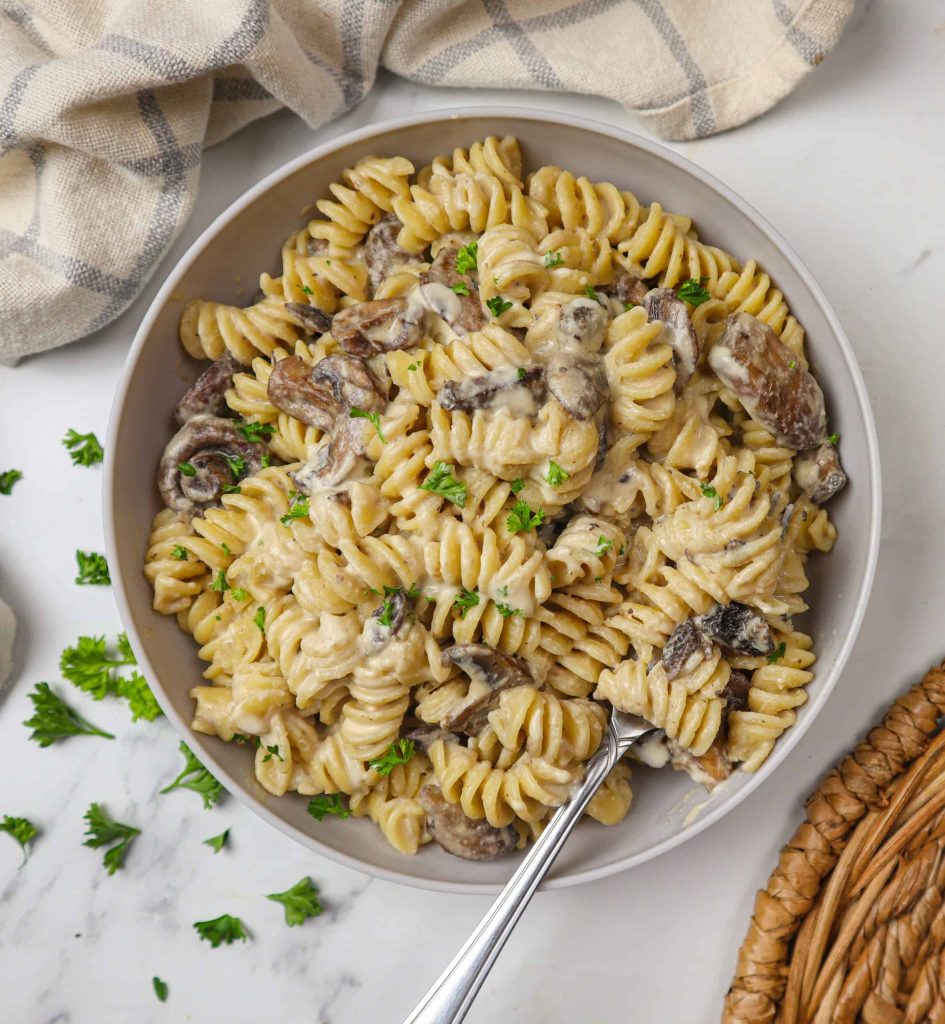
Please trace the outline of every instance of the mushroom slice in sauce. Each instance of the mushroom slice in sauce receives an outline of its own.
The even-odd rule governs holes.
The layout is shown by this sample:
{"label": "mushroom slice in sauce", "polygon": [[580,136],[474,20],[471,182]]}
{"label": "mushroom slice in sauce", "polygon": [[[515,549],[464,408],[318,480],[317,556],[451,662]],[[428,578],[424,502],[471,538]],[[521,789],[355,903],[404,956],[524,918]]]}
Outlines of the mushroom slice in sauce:
{"label": "mushroom slice in sauce", "polygon": [[273,367],[267,386],[267,396],[273,406],[304,423],[314,426],[325,432],[330,432],[339,411],[339,403],[330,385],[323,381],[316,383],[312,378],[312,369],[299,355],[280,359]]}
{"label": "mushroom slice in sauce", "polygon": [[309,334],[316,335],[324,334],[331,329],[332,319],[331,315],[310,304],[295,302],[285,302],[284,307],[292,315]]}
{"label": "mushroom slice in sauce", "polygon": [[438,786],[427,784],[420,789],[418,798],[425,814],[426,828],[429,835],[446,852],[464,859],[478,861],[493,860],[514,850],[518,840],[518,835],[514,827],[495,828],[484,819],[471,819],[466,816],[459,805],[448,803]]}
{"label": "mushroom slice in sauce", "polygon": [[685,302],[679,298],[674,290],[669,288],[659,288],[648,291],[643,303],[650,322],[658,320],[664,324],[661,340],[665,340],[673,350],[673,359],[676,372],[675,389],[678,393],[691,378],[699,361],[700,353],[699,342]]}
{"label": "mushroom slice in sauce", "polygon": [[612,296],[625,306],[629,304],[636,305],[642,305],[650,288],[643,280],[631,274],[624,268],[618,265],[615,269],[614,280],[611,284],[601,290]]}
{"label": "mushroom slice in sauce", "polygon": [[545,381],[550,392],[571,416],[578,420],[586,421],[592,418],[607,398],[608,386],[602,360],[598,355],[571,347],[565,347],[555,352],[545,369]]}
{"label": "mushroom slice in sauce", "polygon": [[[186,519],[209,508],[220,505],[224,486],[233,484],[234,480],[228,459],[243,459],[244,475],[252,475],[261,468],[265,445],[248,441],[239,434],[232,420],[206,415],[198,415],[188,420],[168,442],[159,466],[158,485],[161,496],[167,506]],[[190,474],[180,471],[181,464],[189,465],[195,471]]]}
{"label": "mushroom slice in sauce", "polygon": [[438,402],[444,409],[472,411],[478,409],[504,408],[511,412],[526,415],[536,414],[544,392],[543,371],[541,367],[518,368],[512,367],[503,367],[488,373],[462,381],[446,381],[438,395]]}
{"label": "mushroom slice in sauce", "polygon": [[428,751],[433,744],[441,740],[445,743],[460,741],[460,737],[456,734],[436,725],[425,725],[417,728],[406,734],[405,738],[413,742],[424,751]]}
{"label": "mushroom slice in sauce", "polygon": [[589,297],[578,297],[564,304],[559,311],[556,329],[557,340],[562,347],[577,347],[589,353],[598,352],[602,344],[609,318],[607,312],[599,302]]}
{"label": "mushroom slice in sauce", "polygon": [[231,353],[227,351],[207,368],[183,395],[176,406],[175,415],[177,422],[181,425],[196,416],[202,415],[223,416],[227,411],[225,396],[227,389],[231,386],[234,375],[242,369],[243,365]]}
{"label": "mushroom slice in sauce", "polygon": [[387,214],[367,233],[362,249],[361,254],[367,269],[372,290],[376,291],[380,284],[397,266],[414,261],[416,257],[397,244],[397,237],[403,226],[394,214]]}
{"label": "mushroom slice in sauce", "polygon": [[708,362],[721,381],[735,393],[751,416],[772,432],[779,444],[802,452],[816,447],[826,441],[826,412],[822,390],[812,375],[802,367],[792,352],[765,323],[746,313],[735,313],[727,319],[724,332],[709,353]]}
{"label": "mushroom slice in sauce", "polygon": [[390,298],[371,300],[350,306],[336,313],[332,319],[331,332],[334,338],[345,351],[353,355],[365,358],[387,351],[412,347],[421,343],[424,327],[424,309],[422,304],[409,303],[406,298],[400,296]]}
{"label": "mushroom slice in sauce", "polygon": [[[472,275],[461,275],[456,269],[456,259],[458,248],[450,246],[440,250],[430,268],[419,276],[419,290],[426,307],[446,321],[456,334],[461,336],[480,329],[486,324],[487,318],[483,310],[477,282]],[[453,286],[465,286],[466,294],[457,293]]]}
{"label": "mushroom slice in sauce", "polygon": [[364,360],[350,355],[334,354],[321,360],[312,367],[311,378],[316,385],[329,387],[337,402],[346,412],[356,408],[366,411],[380,411],[385,407],[387,399],[382,386]]}
{"label": "mushroom slice in sauce", "polygon": [[442,651],[442,660],[456,665],[469,676],[472,681],[485,683],[490,691],[442,720],[443,728],[475,736],[485,726],[489,712],[497,705],[500,693],[507,688],[533,684],[533,679],[527,666],[521,659],[486,645],[471,643],[454,645]]}
{"label": "mushroom slice in sauce", "polygon": [[732,670],[727,685],[720,691],[719,696],[725,703],[725,713],[749,710],[749,692],[751,688],[751,680],[745,672],[738,670]]}
{"label": "mushroom slice in sauce", "polygon": [[725,754],[725,733],[721,729],[712,744],[702,755],[695,755],[690,751],[680,746],[675,740],[670,739],[666,740],[673,769],[686,771],[693,780],[701,784],[710,791],[730,776],[733,769],[732,763]]}
{"label": "mushroom slice in sauce", "polygon": [[362,632],[362,646],[366,654],[374,654],[384,648],[398,632],[405,621],[408,610],[407,597],[400,591],[385,599],[382,605],[376,609],[364,624]]}
{"label": "mushroom slice in sauce", "polygon": [[712,641],[720,645],[751,656],[762,656],[770,654],[775,648],[773,633],[767,621],[758,612],[746,605],[739,602],[732,602],[727,605],[718,605],[696,620],[699,629]]}
{"label": "mushroom slice in sauce", "polygon": [[847,484],[847,477],[841,467],[837,447],[828,441],[817,448],[798,457],[795,463],[794,476],[797,483],[813,502],[822,503],[828,500],[841,490]]}
{"label": "mushroom slice in sauce", "polygon": [[673,680],[682,674],[691,672],[704,660],[711,656],[713,643],[702,630],[695,618],[690,618],[676,626],[663,648],[661,659],[667,679]]}

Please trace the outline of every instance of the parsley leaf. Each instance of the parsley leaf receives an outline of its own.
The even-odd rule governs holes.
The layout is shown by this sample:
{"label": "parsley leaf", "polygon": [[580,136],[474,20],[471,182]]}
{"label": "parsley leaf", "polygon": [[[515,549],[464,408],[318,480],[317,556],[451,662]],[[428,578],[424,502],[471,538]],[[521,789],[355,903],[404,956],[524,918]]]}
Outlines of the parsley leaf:
{"label": "parsley leaf", "polygon": [[465,507],[467,493],[466,484],[457,480],[453,475],[453,466],[438,460],[424,482],[419,488],[440,495],[461,508]]}
{"label": "parsley leaf", "polygon": [[172,556],[174,559],[183,561],[189,559],[189,551],[180,545],[175,545],[172,551]]}
{"label": "parsley leaf", "polygon": [[81,585],[110,585],[111,581],[108,566],[104,555],[94,552],[84,552],[76,550],[76,560],[79,572],[75,579],[75,583]]}
{"label": "parsley leaf", "polygon": [[187,461],[178,463],[178,469],[184,476],[191,477],[197,476],[196,475],[197,470],[190,461]]}
{"label": "parsley leaf", "polygon": [[460,618],[464,618],[467,611],[471,608],[477,606],[480,602],[480,596],[474,591],[470,591],[464,587],[456,597],[452,606],[460,611]]}
{"label": "parsley leaf", "polygon": [[460,249],[457,253],[455,263],[455,268],[458,273],[463,274],[477,270],[478,248],[478,241],[474,241]]}
{"label": "parsley leaf", "polygon": [[221,568],[208,588],[216,592],[223,593],[231,588],[226,578],[226,570]]}
{"label": "parsley leaf", "polygon": [[301,290],[307,295],[312,295],[313,291],[310,287],[306,285],[302,285]]}
{"label": "parsley leaf", "polygon": [[710,293],[701,282],[691,278],[682,284],[679,288],[677,292],[678,297],[693,306],[698,306],[705,302],[709,301],[712,297]]}
{"label": "parsley leaf", "polygon": [[309,504],[310,498],[293,490],[289,494],[289,503],[287,512],[280,517],[280,523],[287,527],[292,520],[308,517],[310,511]]}
{"label": "parsley leaf", "polygon": [[717,512],[722,506],[723,500],[714,487],[710,485],[700,483],[700,489],[704,497],[715,498],[714,507]]}
{"label": "parsley leaf", "polygon": [[388,776],[394,767],[408,763],[416,752],[414,741],[403,738],[392,743],[387,751],[378,758],[373,759],[368,762],[369,767],[373,769],[380,775]]}
{"label": "parsley leaf", "polygon": [[513,494],[517,494],[521,492],[525,487],[525,481],[521,478],[517,478],[511,482],[511,490]]}
{"label": "parsley leaf", "polygon": [[598,301],[598,294],[596,290],[593,285],[587,284],[584,290],[587,297],[593,300]]}
{"label": "parsley leaf", "polygon": [[6,833],[20,845],[23,853],[23,863],[27,860],[29,853],[29,845],[32,839],[39,835],[39,831],[27,818],[4,815],[0,827],[0,833]]}
{"label": "parsley leaf", "polygon": [[383,603],[381,613],[378,618],[378,621],[381,626],[389,628],[393,625],[394,608],[394,604],[392,600],[388,598]]}
{"label": "parsley leaf", "polygon": [[123,633],[124,645],[119,637],[119,657],[113,658],[107,653],[105,635],[93,637],[80,636],[74,646],[65,648],[60,657],[59,667],[65,679],[97,700],[118,692],[117,669],[123,666],[136,664],[136,660],[127,643],[127,638]]}
{"label": "parsley leaf", "polygon": [[522,367],[518,367],[516,371],[516,377],[518,381],[523,381],[526,377],[526,370]]}
{"label": "parsley leaf", "polygon": [[196,922],[193,926],[202,940],[209,942],[214,949],[223,944],[229,945],[237,941],[245,942],[249,936],[241,919],[228,914],[224,914],[219,917],[211,920]]}
{"label": "parsley leaf", "polygon": [[533,510],[525,500],[521,499],[514,504],[511,512],[507,518],[506,523],[508,530],[513,533],[521,532],[536,528],[543,523],[545,514],[543,509]]}
{"label": "parsley leaf", "polygon": [[34,707],[34,715],[22,723],[33,731],[29,738],[38,742],[41,747],[47,747],[59,740],[75,735],[95,735],[105,738],[113,739],[114,735],[100,729],[89,722],[68,705],[53,691],[46,682],[39,682],[29,697]]}
{"label": "parsley leaf", "polygon": [[834,446],[838,445],[840,439],[840,435],[836,433],[832,433],[828,438],[828,443]]}
{"label": "parsley leaf", "polygon": [[232,588],[230,592],[233,601],[238,602],[242,602],[248,599],[249,595],[244,589],[238,587],[236,588]]}
{"label": "parsley leaf", "polygon": [[560,252],[554,251],[546,254],[544,258],[544,266],[547,268],[552,268],[561,265],[564,261]]}
{"label": "parsley leaf", "polygon": [[267,899],[283,904],[286,924],[291,927],[302,925],[308,918],[320,915],[324,909],[319,900],[317,890],[310,878],[306,876],[286,892],[267,895]]}
{"label": "parsley leaf", "polygon": [[243,436],[245,440],[251,443],[260,443],[273,434],[277,432],[277,428],[271,424],[252,421],[243,423],[236,426],[236,430]]}
{"label": "parsley leaf", "polygon": [[225,456],[226,461],[231,473],[234,482],[240,480],[245,472],[245,459],[241,456]]}
{"label": "parsley leaf", "polygon": [[601,534],[598,539],[597,545],[593,553],[598,556],[602,556],[612,549],[613,545],[613,540]]}
{"label": "parsley leaf", "polygon": [[253,621],[262,634],[265,632],[265,609],[263,606],[259,606],[253,618]]}
{"label": "parsley leaf", "polygon": [[506,311],[512,308],[513,303],[504,299],[498,295],[487,300],[486,304],[493,316],[500,317]]}
{"label": "parsley leaf", "polygon": [[265,749],[267,752],[262,759],[263,763],[267,763],[275,757],[281,762],[284,762],[284,758],[281,754],[279,746],[275,744],[273,745],[268,745]]}
{"label": "parsley leaf", "polygon": [[773,664],[785,656],[786,652],[786,644],[783,640],[775,649],[772,653],[768,655],[766,660],[769,664]]}
{"label": "parsley leaf", "polygon": [[217,855],[227,844],[231,829],[227,829],[218,835],[203,841],[203,845],[208,845]]}
{"label": "parsley leaf", "polygon": [[640,304],[630,301],[624,303],[624,311],[628,311],[636,307]]}
{"label": "parsley leaf", "polygon": [[73,464],[87,467],[103,461],[104,453],[102,446],[94,433],[80,434],[71,428],[62,440],[63,445],[69,453]]}
{"label": "parsley leaf", "polygon": [[369,420],[375,428],[378,437],[381,442],[386,444],[386,439],[382,431],[380,416],[378,412],[368,412],[356,407],[352,407],[348,415],[352,418],[361,418]]}
{"label": "parsley leaf", "polygon": [[408,371],[416,371],[418,368],[418,364],[416,363],[412,363],[407,366]]}
{"label": "parsley leaf", "polygon": [[9,496],[14,485],[23,478],[23,473],[16,469],[11,469],[0,473],[0,494]]}
{"label": "parsley leaf", "polygon": [[181,742],[178,748],[185,758],[185,767],[173,781],[158,792],[165,794],[177,788],[183,788],[191,790],[201,796],[205,809],[211,809],[218,800],[223,790],[222,784],[208,771],[185,743]]}
{"label": "parsley leaf", "polygon": [[554,460],[550,460],[549,464],[549,468],[547,473],[545,479],[549,484],[555,487],[559,487],[563,482],[569,478],[569,474],[560,467]]}
{"label": "parsley leaf", "polygon": [[224,484],[221,489],[223,494],[241,494],[241,486],[238,484],[232,483],[230,484]]}
{"label": "parsley leaf", "polygon": [[467,282],[459,282],[449,286],[453,292],[460,296],[469,296],[469,288]]}
{"label": "parsley leaf", "polygon": [[118,680],[116,691],[117,695],[127,700],[132,717],[132,722],[137,722],[140,718],[150,722],[163,714],[159,705],[144,676],[137,672],[133,672],[128,677],[123,677]]}
{"label": "parsley leaf", "polygon": [[503,618],[508,618],[515,615],[523,615],[524,613],[522,609],[514,608],[507,604],[501,603],[496,603],[496,607]]}
{"label": "parsley leaf", "polygon": [[104,854],[103,862],[110,876],[123,867],[125,858],[134,839],[141,834],[140,829],[113,820],[100,804],[92,803],[84,817],[87,825],[85,845],[91,848],[110,847]]}
{"label": "parsley leaf", "polygon": [[166,1002],[169,989],[167,983],[159,977],[155,976],[152,979],[152,984],[154,992],[158,1000],[163,1003]]}
{"label": "parsley leaf", "polygon": [[322,821],[328,816],[334,816],[340,819],[348,819],[352,813],[350,809],[342,803],[342,796],[339,792],[333,794],[319,794],[309,801],[307,808],[309,814],[317,821]]}

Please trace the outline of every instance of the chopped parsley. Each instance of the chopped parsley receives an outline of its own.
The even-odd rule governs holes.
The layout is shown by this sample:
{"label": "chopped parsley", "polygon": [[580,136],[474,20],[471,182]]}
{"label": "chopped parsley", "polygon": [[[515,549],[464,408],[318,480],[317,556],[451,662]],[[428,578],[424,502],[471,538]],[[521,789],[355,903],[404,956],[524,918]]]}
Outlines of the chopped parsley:
{"label": "chopped parsley", "polygon": [[710,498],[714,499],[714,506],[715,510],[719,510],[722,506],[723,502],[722,498],[718,493],[714,486],[700,483],[700,489],[704,497]]}
{"label": "chopped parsley", "polygon": [[225,542],[221,542],[220,546],[224,553],[228,556],[232,554],[231,550]]}
{"label": "chopped parsley", "polygon": [[356,407],[352,407],[349,414],[351,418],[361,418],[369,420],[374,427],[378,437],[382,443],[386,443],[386,439],[382,431],[380,416],[378,412],[367,412]]}
{"label": "chopped parsley", "polygon": [[224,484],[221,489],[223,494],[232,494],[230,493],[241,494],[241,488],[238,484],[234,484]]}
{"label": "chopped parsley", "polygon": [[198,794],[201,798],[205,809],[211,809],[219,799],[223,789],[222,785],[202,764],[186,743],[182,742],[178,746],[185,759],[185,766],[179,774],[170,784],[159,791],[162,795],[179,788],[188,789]]}
{"label": "chopped parsley", "polygon": [[104,555],[94,552],[84,552],[77,550],[75,554],[79,572],[75,579],[75,583],[81,585],[110,585],[111,581],[107,562]]}
{"label": "chopped parsley", "polygon": [[828,443],[834,446],[838,445],[841,436],[837,433],[832,433],[828,438]]}
{"label": "chopped parsley", "polygon": [[289,492],[288,501],[288,509],[286,513],[280,517],[280,523],[287,527],[292,520],[308,517],[310,512],[309,501],[309,497],[293,490]]}
{"label": "chopped parsley", "polygon": [[175,545],[172,551],[172,556],[175,560],[179,560],[183,561],[188,560],[189,554],[187,549],[180,545]]}
{"label": "chopped parsley", "polygon": [[263,606],[259,606],[253,618],[253,621],[262,634],[265,632],[265,609]]}
{"label": "chopped parsley", "polygon": [[394,767],[408,763],[415,754],[415,743],[409,739],[403,738],[393,742],[385,753],[379,757],[369,761],[368,766],[380,775],[388,776]]}
{"label": "chopped parsley", "polygon": [[229,838],[230,830],[226,829],[225,831],[218,835],[203,841],[203,845],[208,845],[217,855],[226,846]]}
{"label": "chopped parsley", "polygon": [[187,461],[178,463],[178,469],[183,476],[192,477],[196,476],[197,470],[191,462]]}
{"label": "chopped parsley", "polygon": [[0,473],[0,494],[9,496],[14,485],[23,478],[23,473],[16,469],[11,469]]}
{"label": "chopped parsley", "polygon": [[301,290],[307,295],[312,295],[313,291],[310,287],[306,285],[302,285]]}
{"label": "chopped parsley", "polygon": [[247,942],[248,934],[242,921],[226,913],[217,918],[205,921],[195,922],[193,926],[202,940],[210,943],[213,948],[217,948],[223,944],[229,945],[237,941]]}
{"label": "chopped parsley", "polygon": [[267,763],[275,757],[275,758],[284,763],[284,758],[278,745],[274,744],[265,746],[266,753],[262,760],[264,764]]}
{"label": "chopped parsley", "polygon": [[28,857],[30,842],[39,834],[39,830],[27,819],[23,817],[15,817],[8,815],[4,815],[0,827],[0,833],[6,833],[18,843],[22,850],[24,863]]}
{"label": "chopped parsley", "polygon": [[468,284],[465,282],[459,282],[450,286],[451,290],[459,296],[467,296],[470,294]]}
{"label": "chopped parsley", "polygon": [[124,862],[131,845],[137,836],[141,834],[140,829],[113,820],[105,809],[99,803],[92,803],[84,817],[87,824],[85,846],[95,849],[108,846],[103,859],[104,865],[111,875],[124,866]]}
{"label": "chopped parsley", "polygon": [[261,467],[266,468],[270,467],[272,463],[272,457],[270,452],[266,450],[263,454],[261,458]]}
{"label": "chopped parsley", "polygon": [[163,980],[157,976],[152,977],[152,984],[155,995],[160,1002],[162,1003],[166,1002],[169,990],[168,984]]}
{"label": "chopped parsley", "polygon": [[73,464],[87,467],[103,461],[104,453],[102,446],[94,433],[80,434],[71,428],[62,440],[63,445],[69,453]]}
{"label": "chopped parsley", "polygon": [[519,367],[516,371],[516,377],[518,381],[524,381],[526,377],[526,371],[523,367]]}
{"label": "chopped parsley", "polygon": [[487,300],[486,305],[494,317],[500,317],[503,313],[512,308],[513,303],[504,299],[498,295]]}
{"label": "chopped parsley", "polygon": [[788,364],[788,368],[792,369],[796,368],[797,364],[796,360],[791,360]]}
{"label": "chopped parsley", "polygon": [[524,613],[522,609],[514,608],[507,604],[501,603],[496,603],[496,607],[503,618],[508,618],[515,615],[523,615]]}
{"label": "chopped parsley", "polygon": [[624,311],[628,311],[636,307],[640,304],[630,301],[624,303]]}
{"label": "chopped parsley", "polygon": [[466,484],[456,479],[453,475],[453,466],[438,460],[428,475],[425,481],[420,485],[420,489],[437,494],[449,500],[461,508],[465,507],[467,493]]}
{"label": "chopped parsley", "polygon": [[480,602],[480,597],[475,591],[471,591],[463,587],[454,600],[453,605],[460,613],[460,618],[464,618],[467,611],[471,608],[477,606]]}
{"label": "chopped parsley", "polygon": [[267,899],[277,902],[283,906],[286,924],[291,927],[302,925],[308,918],[320,915],[324,909],[319,900],[317,890],[310,878],[306,876],[284,893],[268,894]]}
{"label": "chopped parsley", "polygon": [[458,273],[463,274],[477,270],[478,246],[478,241],[474,241],[460,249],[457,253],[455,263],[455,268]]}
{"label": "chopped parsley", "polygon": [[552,268],[561,265],[564,261],[560,252],[554,251],[546,254],[544,258],[544,266],[547,268]]}
{"label": "chopped parsley", "polygon": [[216,592],[223,593],[231,588],[226,578],[226,569],[220,569],[213,581],[210,585],[210,589]]}
{"label": "chopped parsley", "polygon": [[613,546],[613,540],[601,534],[598,539],[597,545],[593,553],[598,556],[602,556],[611,550]]}
{"label": "chopped parsley", "polygon": [[418,368],[418,364],[416,362],[409,364],[407,367],[408,371],[416,371]]}
{"label": "chopped parsley", "polygon": [[693,306],[697,306],[710,300],[712,297],[709,291],[705,288],[703,283],[706,279],[699,281],[691,278],[682,284],[679,288],[677,292],[678,297]]}
{"label": "chopped parsley", "polygon": [[525,481],[521,478],[517,478],[511,482],[511,490],[513,494],[517,494],[521,492],[525,487]]}
{"label": "chopped parsley", "polygon": [[389,598],[384,601],[381,609],[381,613],[378,618],[379,625],[389,628],[393,625],[394,607],[394,602]]}
{"label": "chopped parsley", "polygon": [[342,796],[339,792],[332,794],[321,794],[314,797],[307,805],[308,812],[316,821],[321,821],[330,816],[346,819],[350,817],[352,812],[342,801]]}
{"label": "chopped parsley", "polygon": [[29,696],[34,708],[33,716],[22,724],[33,730],[29,738],[36,741],[42,747],[47,747],[60,740],[75,735],[93,735],[113,739],[114,735],[100,729],[82,717],[56,694],[46,682],[39,682]]}
{"label": "chopped parsley", "polygon": [[514,504],[511,512],[507,518],[506,523],[508,530],[513,533],[521,532],[536,528],[543,523],[545,514],[543,509],[533,510],[525,500],[521,499]]}
{"label": "chopped parsley", "polygon": [[260,443],[273,434],[277,432],[277,428],[271,424],[263,423],[262,422],[246,422],[236,426],[237,431],[243,436],[245,440],[251,443]]}
{"label": "chopped parsley", "polygon": [[558,465],[554,460],[550,460],[549,464],[549,468],[547,473],[545,479],[549,484],[555,487],[559,487],[563,482],[569,478],[569,474]]}
{"label": "chopped parsley", "polygon": [[593,300],[598,301],[598,294],[596,290],[593,285],[587,284],[584,290],[587,297]]}
{"label": "chopped parsley", "polygon": [[766,659],[769,664],[773,664],[785,656],[786,650],[786,644],[783,640]]}
{"label": "chopped parsley", "polygon": [[233,601],[238,602],[246,601],[249,596],[247,592],[243,589],[238,587],[236,588],[232,588],[230,594]]}

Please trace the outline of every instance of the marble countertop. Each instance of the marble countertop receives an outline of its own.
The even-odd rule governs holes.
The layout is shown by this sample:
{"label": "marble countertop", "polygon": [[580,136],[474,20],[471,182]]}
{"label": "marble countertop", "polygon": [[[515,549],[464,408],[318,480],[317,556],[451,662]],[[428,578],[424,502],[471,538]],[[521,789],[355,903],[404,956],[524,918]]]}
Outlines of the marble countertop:
{"label": "marble countertop", "polygon": [[[263,121],[207,153],[193,219],[141,296],[119,320],[93,338],[0,372],[0,468],[17,465],[27,473],[12,501],[0,498],[0,587],[19,612],[18,668],[0,705],[0,814],[26,815],[44,829],[25,867],[15,844],[0,834],[0,1018],[11,1024],[220,1020],[398,1024],[486,910],[489,898],[439,895],[370,879],[299,848],[230,798],[208,813],[190,792],[157,798],[157,790],[178,771],[177,737],[167,722],[129,724],[125,708],[107,702],[90,708],[89,717],[117,734],[115,742],[79,737],[45,750],[27,741],[28,692],[37,680],[57,681],[59,652],[79,634],[114,633],[121,627],[109,589],[72,586],[74,549],[103,550],[99,469],[71,469],[58,442],[68,427],[104,433],[112,391],[136,326],[166,272],[208,222],[260,177],[319,141],[390,116],[468,102],[518,103],[568,111],[635,129],[633,119],[609,102],[569,96],[433,90],[385,77],[356,111],[316,133],[285,112]],[[945,470],[942,457],[945,381],[939,305],[945,271],[945,88],[945,10],[936,0],[861,7],[836,53],[779,108],[740,131],[675,148],[741,192],[782,231],[818,277],[849,333],[870,390],[882,448],[885,518],[876,586],[858,645],[829,703],[779,771],[722,822],[654,862],[600,882],[537,897],[502,955],[468,1020],[480,1024],[498,1019],[524,1024],[614,1024],[627,1020],[695,1023],[716,1021],[753,900],[817,779],[856,739],[891,698],[945,653],[941,611],[945,604]],[[99,852],[82,847],[83,813],[93,800],[145,830],[122,873],[106,875]],[[286,889],[307,873],[319,884],[326,914],[291,930],[265,894]],[[244,918],[253,941],[217,951],[197,941],[191,923],[227,912]],[[230,827],[231,846],[216,856],[201,841]],[[153,974],[168,980],[171,995],[163,1007],[150,991]]]}

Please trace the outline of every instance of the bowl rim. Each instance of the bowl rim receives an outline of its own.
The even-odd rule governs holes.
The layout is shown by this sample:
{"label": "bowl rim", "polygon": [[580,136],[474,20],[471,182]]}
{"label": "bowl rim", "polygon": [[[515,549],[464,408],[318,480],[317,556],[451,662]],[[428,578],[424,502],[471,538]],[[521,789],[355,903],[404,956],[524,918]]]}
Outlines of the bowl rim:
{"label": "bowl rim", "polygon": [[[553,126],[562,124],[623,141],[671,164],[719,194],[742,212],[773,244],[794,269],[821,310],[841,351],[866,428],[865,445],[870,478],[868,551],[848,630],[832,666],[817,682],[802,723],[794,725],[781,736],[766,761],[735,794],[648,849],[615,860],[609,864],[548,879],[540,886],[543,891],[570,887],[608,877],[658,857],[699,834],[737,806],[769,778],[802,738],[835,688],[861,628],[875,576],[881,528],[882,496],[878,438],[867,389],[847,335],[823,290],[799,255],[774,226],[741,196],[715,176],[669,148],[626,129],[599,120],[555,110],[534,109],[526,106],[471,105],[436,108],[419,114],[383,120],[343,134],[306,151],[263,177],[217,215],[173,266],[142,319],[125,360],[110,409],[102,487],[104,525],[108,562],[119,569],[115,506],[115,452],[117,448],[117,424],[126,401],[132,373],[159,314],[192,264],[225,225],[279,182],[342,147],[400,129],[462,118],[515,118]],[[188,722],[176,712],[148,658],[147,649],[135,627],[121,572],[113,572],[113,588],[118,608],[140,664],[168,720],[233,795],[264,821],[307,848],[351,869],[402,885],[434,891],[482,895],[498,893],[504,887],[497,883],[449,881],[403,874],[337,850],[280,818],[219,764],[206,738],[193,732]]]}

